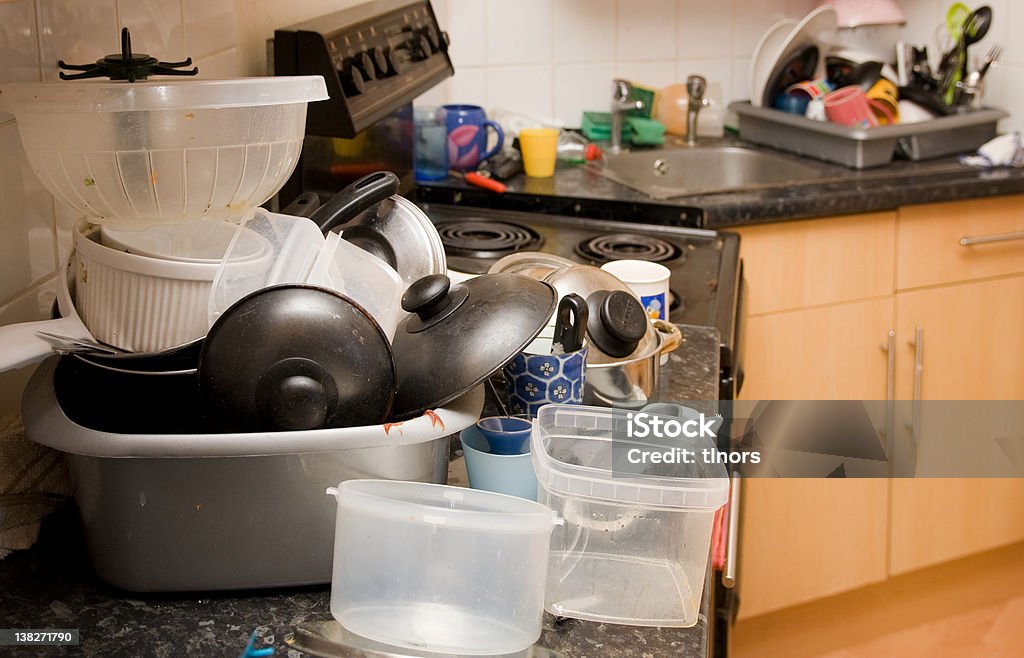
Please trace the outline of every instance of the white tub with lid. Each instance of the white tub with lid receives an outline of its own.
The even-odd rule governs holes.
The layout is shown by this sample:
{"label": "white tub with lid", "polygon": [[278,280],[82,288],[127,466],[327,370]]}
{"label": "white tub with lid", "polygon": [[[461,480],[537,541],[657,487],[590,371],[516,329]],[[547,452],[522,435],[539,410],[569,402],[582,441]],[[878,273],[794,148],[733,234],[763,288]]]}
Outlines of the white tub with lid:
{"label": "white tub with lid", "polygon": [[538,503],[500,494],[444,485],[376,480],[349,480],[327,490],[338,503],[331,600],[331,614],[348,630],[368,639],[403,648],[462,655],[489,655],[513,653],[526,649],[540,637],[549,539],[554,520],[551,511]]}
{"label": "white tub with lid", "polygon": [[[643,474],[627,473],[623,462],[630,448],[649,446],[656,441],[627,440],[626,426],[630,416],[625,410],[572,405],[549,405],[541,408],[533,429],[531,453],[540,486],[539,499],[565,520],[552,534],[545,608],[554,615],[601,622],[641,626],[684,627],[695,625],[704,584],[715,512],[727,501],[729,481],[724,466],[703,464],[651,467]],[[666,448],[676,446],[697,450],[714,447],[710,439],[677,439],[657,446]]]}

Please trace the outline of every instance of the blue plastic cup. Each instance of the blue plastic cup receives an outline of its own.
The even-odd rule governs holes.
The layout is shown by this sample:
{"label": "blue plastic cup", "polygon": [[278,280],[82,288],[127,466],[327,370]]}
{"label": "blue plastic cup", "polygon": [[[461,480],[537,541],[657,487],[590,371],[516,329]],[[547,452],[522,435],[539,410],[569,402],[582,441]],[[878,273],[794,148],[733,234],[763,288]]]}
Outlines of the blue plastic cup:
{"label": "blue plastic cup", "polygon": [[532,421],[528,417],[518,416],[495,416],[479,420],[476,425],[489,446],[489,452],[501,455],[514,455],[529,451],[529,443],[532,427]]}
{"label": "blue plastic cup", "polygon": [[538,483],[529,451],[530,445],[528,441],[524,447],[525,452],[509,455],[496,454],[491,451],[486,439],[476,426],[472,426],[461,431],[460,438],[462,443],[467,471],[471,488],[516,496],[530,500],[537,500]]}

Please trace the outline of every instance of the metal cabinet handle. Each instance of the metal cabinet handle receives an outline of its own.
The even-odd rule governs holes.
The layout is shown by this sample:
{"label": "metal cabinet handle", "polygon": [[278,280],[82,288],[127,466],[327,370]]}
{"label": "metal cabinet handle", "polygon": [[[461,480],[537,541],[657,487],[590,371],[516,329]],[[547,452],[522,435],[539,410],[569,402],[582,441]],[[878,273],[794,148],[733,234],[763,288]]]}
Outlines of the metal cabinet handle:
{"label": "metal cabinet handle", "polygon": [[983,236],[968,236],[962,237],[959,241],[960,246],[968,246],[980,244],[1020,240],[1024,240],[1024,231],[1013,232]]}
{"label": "metal cabinet handle", "polygon": [[896,358],[895,341],[896,334],[895,330],[889,329],[886,342],[881,345],[881,349],[887,353],[886,403],[884,434],[886,438],[887,452],[891,464],[894,457],[894,434],[895,378],[895,362]]}
{"label": "metal cabinet handle", "polygon": [[737,579],[738,545],[738,536],[742,477],[738,472],[734,472],[731,477],[728,516],[728,532],[725,563],[722,576],[722,583],[724,587],[731,589],[735,586]]}
{"label": "metal cabinet handle", "polygon": [[912,419],[907,428],[911,430],[912,440],[912,446],[917,447],[920,433],[921,410],[922,398],[923,358],[923,340],[924,330],[922,326],[917,325],[915,335],[915,339],[909,342],[915,349],[915,358],[914,373]]}

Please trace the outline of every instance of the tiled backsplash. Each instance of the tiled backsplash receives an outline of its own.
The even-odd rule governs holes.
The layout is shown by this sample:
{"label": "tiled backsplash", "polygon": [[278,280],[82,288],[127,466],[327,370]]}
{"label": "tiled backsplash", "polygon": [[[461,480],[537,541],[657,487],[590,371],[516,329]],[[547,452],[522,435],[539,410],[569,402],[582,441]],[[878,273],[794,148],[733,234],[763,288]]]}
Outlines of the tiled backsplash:
{"label": "tiled backsplash", "polygon": [[[654,87],[684,80],[689,73],[700,73],[721,87],[721,102],[748,96],[748,66],[755,44],[766,28],[782,16],[801,17],[816,5],[816,0],[463,0],[433,0],[440,22],[451,36],[456,75],[422,97],[423,103],[470,102],[578,125],[582,110],[606,108],[611,78],[620,76]],[[169,60],[191,55],[206,78],[265,74],[265,42],[275,28],[357,4],[358,0],[11,0],[0,0],[0,41],[5,47],[0,63],[0,83],[57,79],[57,59],[75,63],[91,62],[117,49],[119,27],[129,25],[136,49]],[[53,296],[54,274],[71,245],[70,228],[76,217],[44,191],[26,164],[12,116],[0,111],[0,324],[37,318],[47,313]],[[989,74],[987,102],[1017,114],[1001,127],[1020,130],[1024,122],[1024,49],[1011,36],[1024,31],[1024,1],[988,0],[996,16],[991,33],[976,51],[980,55],[995,41],[1007,46],[1004,58]],[[942,23],[949,0],[899,0],[908,17],[907,41],[934,44],[935,27]],[[10,393],[22,376],[0,377],[0,412],[18,397]]]}
{"label": "tiled backsplash", "polygon": [[[679,81],[696,72],[721,85],[722,102],[747,98],[750,58],[763,31],[782,17],[800,18],[817,5],[817,0],[526,0],[513,3],[500,1],[434,0],[435,10],[451,37],[456,76],[420,99],[423,103],[472,102],[494,109],[514,110],[576,127],[584,109],[605,110],[609,103],[611,78],[620,76],[655,88]],[[1024,85],[1011,81],[1024,79],[1024,49],[1009,36],[1024,29],[1024,2],[1013,0],[985,0],[993,7],[995,19],[991,33],[974,51],[978,58],[996,41],[1007,48],[1002,62],[990,71],[986,102],[1007,109],[1024,108]],[[926,44],[936,59],[935,27],[943,23],[949,0],[897,0],[909,19],[903,35],[910,42]],[[1001,124],[1003,129],[1022,129],[1024,117],[1015,116]]]}

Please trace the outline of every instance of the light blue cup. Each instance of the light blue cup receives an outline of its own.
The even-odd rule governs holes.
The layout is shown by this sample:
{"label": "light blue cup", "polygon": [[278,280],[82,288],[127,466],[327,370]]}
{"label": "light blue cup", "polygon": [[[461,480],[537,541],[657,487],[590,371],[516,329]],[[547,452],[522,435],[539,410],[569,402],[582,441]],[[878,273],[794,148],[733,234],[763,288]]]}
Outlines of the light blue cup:
{"label": "light blue cup", "polygon": [[535,501],[537,497],[538,483],[529,451],[529,441],[524,445],[525,453],[511,455],[491,454],[487,441],[475,426],[470,426],[461,432],[460,437],[462,443],[469,480],[471,488],[516,496]]}

